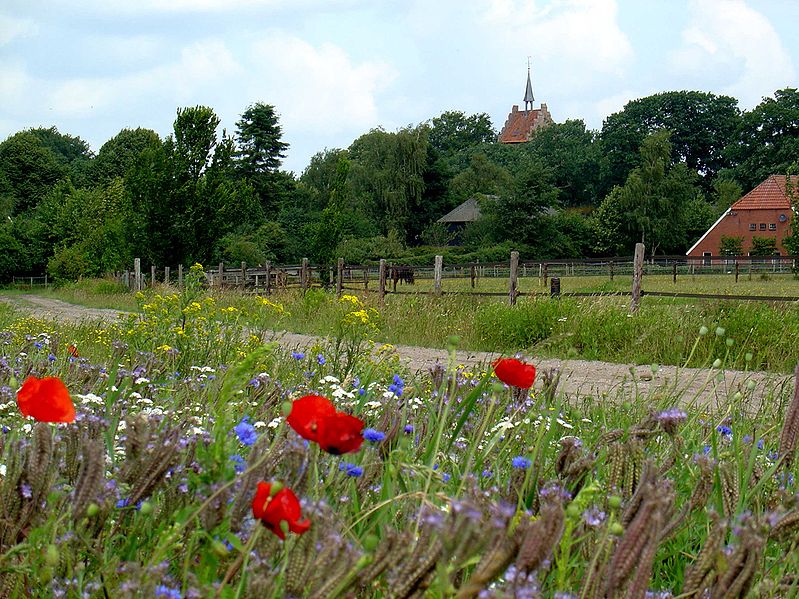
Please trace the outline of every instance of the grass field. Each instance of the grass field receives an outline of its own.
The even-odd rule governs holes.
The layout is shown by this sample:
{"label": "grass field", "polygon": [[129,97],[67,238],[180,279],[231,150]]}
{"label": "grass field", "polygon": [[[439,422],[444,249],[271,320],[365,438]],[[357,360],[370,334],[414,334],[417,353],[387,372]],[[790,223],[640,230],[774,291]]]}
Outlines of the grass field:
{"label": "grass field", "polygon": [[[194,285],[181,294],[162,289],[137,298],[139,313],[116,323],[74,325],[28,318],[0,304],[0,597],[196,598],[362,597],[366,598],[667,597],[795,597],[799,534],[795,479],[799,400],[779,395],[755,417],[746,415],[747,389],[718,407],[696,406],[695,398],[638,394],[612,405],[597,398],[570,405],[553,385],[535,393],[501,384],[492,372],[446,367],[425,375],[410,377],[391,354],[372,355],[369,340],[384,332],[431,339],[471,317],[461,339],[493,344],[506,334],[518,340],[538,330],[537,348],[560,339],[584,352],[672,355],[679,362],[722,360],[732,363],[747,348],[753,364],[792,351],[795,329],[770,330],[769,326],[794,327],[790,310],[763,312],[766,306],[716,304],[695,309],[653,304],[633,319],[612,298],[587,304],[574,299],[523,301],[516,308],[468,298],[390,297],[382,310],[353,296],[339,299],[319,291],[262,299],[234,294],[212,295]],[[78,412],[74,423],[50,424],[21,416],[17,391],[28,375],[62,379]],[[326,328],[331,338],[301,354],[261,342],[258,330],[283,326]],[[301,414],[296,400],[310,393],[330,399],[334,410]],[[343,455],[325,440],[333,437],[351,444]],[[698,335],[700,322],[727,328]],[[341,427],[357,418],[357,435]],[[48,405],[53,396],[38,394],[35,400]]]}

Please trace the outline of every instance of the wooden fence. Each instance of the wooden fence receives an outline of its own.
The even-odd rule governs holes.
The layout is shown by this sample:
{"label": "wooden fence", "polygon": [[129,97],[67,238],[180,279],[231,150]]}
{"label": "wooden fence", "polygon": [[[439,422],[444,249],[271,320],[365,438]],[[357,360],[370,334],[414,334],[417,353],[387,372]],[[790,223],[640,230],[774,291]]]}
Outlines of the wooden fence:
{"label": "wooden fence", "polygon": [[[778,273],[792,274],[797,265],[797,257],[661,256],[645,259],[643,245],[638,243],[635,256],[572,260],[520,261],[518,252],[512,252],[507,262],[446,265],[442,256],[436,256],[432,264],[398,264],[382,260],[375,264],[361,265],[347,265],[341,257],[335,265],[323,267],[311,265],[306,258],[299,265],[263,265],[249,268],[244,262],[235,266],[223,264],[204,272],[208,287],[244,289],[266,294],[292,289],[306,291],[313,288],[334,289],[339,296],[346,291],[378,293],[381,303],[387,294],[418,294],[420,289],[407,284],[426,280],[428,292],[434,295],[453,294],[506,297],[512,306],[520,296],[593,296],[602,295],[631,296],[631,312],[636,310],[643,295],[698,299],[719,299],[782,302],[799,301],[799,297],[767,295],[735,295],[653,291],[645,291],[646,276],[667,275],[676,283],[686,277],[701,275],[715,275],[733,278],[738,283],[739,277]],[[148,273],[142,270],[140,259],[135,259],[133,270],[118,274],[119,280],[133,290],[139,290],[157,283],[166,283],[182,288],[184,279],[184,267],[158,269],[151,265]],[[592,292],[561,292],[561,277],[601,276],[612,282],[619,278],[630,280],[630,291]],[[506,279],[507,291],[481,291],[482,279]],[[444,280],[467,279],[469,284],[456,291],[445,289]],[[538,290],[519,291],[519,278],[536,279]]]}

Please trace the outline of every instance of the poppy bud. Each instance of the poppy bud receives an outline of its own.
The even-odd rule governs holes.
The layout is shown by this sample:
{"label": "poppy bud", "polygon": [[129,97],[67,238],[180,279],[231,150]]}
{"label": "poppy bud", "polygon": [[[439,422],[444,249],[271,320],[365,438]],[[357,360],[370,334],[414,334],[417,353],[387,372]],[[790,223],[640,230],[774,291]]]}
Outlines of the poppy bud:
{"label": "poppy bud", "polygon": [[141,503],[139,511],[144,515],[150,515],[153,511],[153,505],[149,502],[145,501]]}
{"label": "poppy bud", "polygon": [[577,519],[580,515],[580,509],[572,503],[567,506],[566,511],[566,515],[571,519]]}
{"label": "poppy bud", "polygon": [[288,417],[291,412],[292,408],[292,402],[288,401],[282,403],[281,410],[284,417]]}
{"label": "poppy bud", "polygon": [[608,498],[608,506],[612,509],[619,509],[621,506],[622,500],[620,499],[622,498],[617,495],[613,495]]}
{"label": "poppy bud", "polygon": [[212,544],[212,549],[217,556],[222,557],[226,556],[228,553],[228,549],[225,544],[218,540],[214,540]]}
{"label": "poppy bud", "polygon": [[53,544],[49,544],[46,549],[45,556],[45,561],[47,565],[52,566],[57,566],[60,560],[60,556],[58,548]]}
{"label": "poppy bud", "polygon": [[609,534],[616,536],[621,536],[624,532],[624,528],[619,522],[615,522],[610,525],[609,530]]}
{"label": "poppy bud", "polygon": [[717,358],[718,359],[715,359],[712,366],[714,367],[712,368],[718,368],[720,367],[722,363],[721,359]]}
{"label": "poppy bud", "polygon": [[363,546],[365,550],[369,552],[373,552],[377,547],[379,543],[379,537],[374,534],[367,534],[363,541]]}
{"label": "poppy bud", "polygon": [[92,517],[96,516],[99,512],[100,508],[97,504],[92,502],[88,506],[86,510],[86,514],[88,517]]}
{"label": "poppy bud", "polygon": [[17,380],[13,374],[12,374],[10,378],[9,379],[9,387],[12,389],[17,389],[19,385]]}
{"label": "poppy bud", "polygon": [[461,340],[459,335],[450,335],[447,339],[447,349],[450,351],[454,351],[459,345]]}

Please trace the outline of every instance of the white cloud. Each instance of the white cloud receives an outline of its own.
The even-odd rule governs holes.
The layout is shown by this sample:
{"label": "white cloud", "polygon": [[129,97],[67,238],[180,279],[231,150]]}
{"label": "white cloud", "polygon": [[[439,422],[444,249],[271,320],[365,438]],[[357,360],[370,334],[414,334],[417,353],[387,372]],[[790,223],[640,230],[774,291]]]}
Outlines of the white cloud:
{"label": "white cloud", "polygon": [[0,15],[0,46],[6,45],[18,37],[24,37],[34,35],[38,32],[38,26],[32,19],[21,19]]}
{"label": "white cloud", "polygon": [[253,45],[251,53],[253,68],[249,87],[255,96],[251,99],[266,98],[278,107],[285,130],[290,129],[297,132],[318,132],[327,134],[354,129],[362,131],[379,123],[376,95],[397,76],[392,67],[378,61],[354,62],[342,48],[326,42],[316,47],[297,37],[275,32]]}
{"label": "white cloud", "polygon": [[[289,10],[293,11],[306,9],[327,10],[348,7],[363,2],[363,0],[85,0],[81,6],[85,9],[88,4],[94,11],[119,14],[178,13],[227,13],[243,10],[253,9],[271,11],[278,11]],[[71,0],[61,0],[62,4],[66,6],[74,4]]]}
{"label": "white cloud", "polygon": [[765,16],[752,8],[743,0],[692,0],[689,5],[690,21],[682,33],[682,46],[670,55],[670,67],[687,85],[702,89],[708,89],[737,97],[745,108],[757,105],[763,96],[771,96],[774,91],[795,82],[795,70],[790,56],[773,26]]}
{"label": "white cloud", "polygon": [[601,77],[609,75],[617,77],[622,75],[633,58],[633,51],[630,42],[617,23],[618,6],[615,0],[555,0],[540,8],[536,2],[520,0],[487,0],[481,17],[491,29],[492,42],[503,45],[510,53],[522,56],[533,54],[533,68],[543,63],[558,73],[559,81],[573,87],[580,87]]}

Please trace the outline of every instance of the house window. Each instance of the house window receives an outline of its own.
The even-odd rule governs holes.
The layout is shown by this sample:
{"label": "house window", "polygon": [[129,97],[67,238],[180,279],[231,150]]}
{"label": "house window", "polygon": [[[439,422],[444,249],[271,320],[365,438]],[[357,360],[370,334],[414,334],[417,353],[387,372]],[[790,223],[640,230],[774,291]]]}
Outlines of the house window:
{"label": "house window", "polygon": [[776,231],[777,227],[776,223],[770,223],[769,226],[769,230],[772,231]]}
{"label": "house window", "polygon": [[703,252],[703,265],[705,266],[709,266],[711,265],[711,261],[710,256],[712,256],[712,252]]}
{"label": "house window", "polygon": [[750,223],[749,226],[749,230],[751,231],[755,231],[757,227],[755,223]]}
{"label": "house window", "polygon": [[759,228],[761,231],[765,231],[767,227],[766,223],[761,223],[759,224]]}

